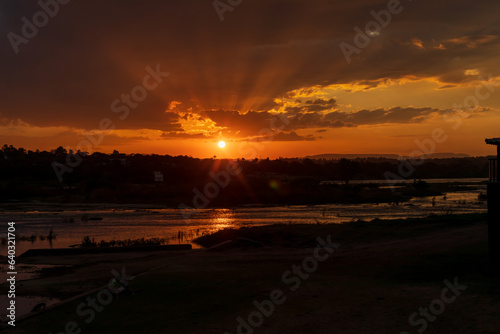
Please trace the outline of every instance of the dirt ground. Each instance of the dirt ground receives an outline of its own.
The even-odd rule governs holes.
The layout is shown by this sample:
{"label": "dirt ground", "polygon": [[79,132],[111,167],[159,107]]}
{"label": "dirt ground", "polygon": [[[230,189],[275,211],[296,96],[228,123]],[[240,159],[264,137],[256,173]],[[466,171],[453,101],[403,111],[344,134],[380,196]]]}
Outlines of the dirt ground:
{"label": "dirt ground", "polygon": [[[18,289],[20,294],[57,297],[66,301],[18,321],[15,328],[5,326],[3,332],[8,333],[206,333],[398,333],[500,333],[500,278],[489,274],[487,256],[487,224],[482,220],[458,224],[422,221],[417,223],[378,224],[342,227],[331,225],[310,225],[295,228],[307,230],[307,247],[294,248],[271,245],[260,247],[225,247],[208,250],[172,252],[111,254],[25,258],[22,262],[36,264],[65,264],[73,267],[45,270],[41,278],[24,282]],[[128,286],[138,293],[107,299],[106,283],[113,278],[112,269],[122,273],[122,267],[127,275],[137,275]],[[315,247],[318,237],[327,242],[329,237],[334,246]],[[288,227],[278,227],[276,233]]]}

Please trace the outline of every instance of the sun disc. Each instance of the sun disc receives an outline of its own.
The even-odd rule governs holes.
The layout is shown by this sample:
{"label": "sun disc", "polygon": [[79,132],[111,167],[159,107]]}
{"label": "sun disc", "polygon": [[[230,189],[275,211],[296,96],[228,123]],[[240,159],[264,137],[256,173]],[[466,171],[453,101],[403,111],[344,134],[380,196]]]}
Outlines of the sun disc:
{"label": "sun disc", "polygon": [[218,145],[220,148],[224,148],[226,144],[225,143],[224,141],[219,141]]}

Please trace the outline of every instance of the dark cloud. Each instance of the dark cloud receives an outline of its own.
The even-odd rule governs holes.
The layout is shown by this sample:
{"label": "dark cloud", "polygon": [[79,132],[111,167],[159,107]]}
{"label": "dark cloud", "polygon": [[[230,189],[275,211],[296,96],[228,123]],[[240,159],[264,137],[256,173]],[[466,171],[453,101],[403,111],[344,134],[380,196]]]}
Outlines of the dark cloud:
{"label": "dark cloud", "polygon": [[458,86],[455,85],[444,85],[437,88],[438,89],[440,90],[445,89],[454,88]]}
{"label": "dark cloud", "polygon": [[438,109],[430,108],[410,108],[395,107],[390,109],[379,108],[371,110],[361,110],[354,112],[333,111],[325,114],[315,113],[306,113],[298,114],[293,120],[290,126],[295,129],[320,127],[325,128],[353,127],[361,125],[388,124],[397,124],[418,123],[429,117],[431,117],[436,113],[445,112]]}
{"label": "dark cloud", "polygon": [[219,126],[228,128],[234,134],[238,133],[244,136],[254,135],[263,129],[270,128],[272,124],[271,121],[274,116],[268,112],[264,111],[262,112],[250,111],[244,114],[234,110],[207,110],[203,112],[207,117],[213,121]]}
{"label": "dark cloud", "polygon": [[213,136],[202,134],[204,133],[198,133],[190,134],[183,132],[166,132],[161,135],[163,138],[172,139],[204,139],[213,138]]}
{"label": "dark cloud", "polygon": [[[300,106],[288,107],[285,108],[285,111],[291,113],[295,113],[293,114],[304,112],[318,112],[328,110],[335,108],[337,104],[336,100],[332,98],[328,100],[323,99],[309,100]],[[299,100],[296,100],[297,103],[303,103]]]}
{"label": "dark cloud", "polygon": [[[269,125],[274,123],[277,127],[283,126],[283,130],[291,131],[296,130],[316,128],[323,128],[316,131],[319,132],[325,132],[327,128],[333,128],[354,127],[364,125],[391,124],[401,124],[420,123],[427,119],[447,113],[460,111],[443,110],[429,107],[418,108],[408,107],[394,107],[389,109],[379,108],[369,110],[365,109],[352,112],[341,111],[337,110],[325,113],[319,112],[304,112],[290,113],[285,116],[287,120],[286,127],[282,121],[270,122],[275,116],[267,112],[250,112],[245,114],[241,114],[235,111],[228,111],[220,110],[207,112],[207,116],[219,126],[227,127],[231,133],[244,137],[251,137],[264,132],[275,129]],[[486,108],[480,108],[470,112],[472,116],[491,110]],[[237,133],[242,128],[248,129]]]}
{"label": "dark cloud", "polygon": [[333,99],[328,100],[322,99],[317,99],[313,101],[310,100],[305,102],[306,105],[303,107],[302,111],[309,112],[315,112],[322,111],[334,108],[337,104],[335,99],[331,98]]}
{"label": "dark cloud", "polygon": [[304,136],[300,135],[293,131],[289,132],[280,132],[273,135],[267,136],[263,136],[251,138],[249,141],[256,141],[260,142],[271,141],[313,141],[319,138],[312,135],[308,135]]}
{"label": "dark cloud", "polygon": [[[274,98],[292,96],[289,91],[314,92],[315,88],[333,84],[360,83],[371,89],[389,80],[410,76],[416,78],[435,78],[443,82],[443,88],[473,80],[463,72],[474,67],[481,74],[498,73],[500,1],[492,0],[473,2],[466,0],[421,1],[405,2],[403,12],[392,17],[391,23],[347,64],[339,47],[340,42],[353,43],[354,26],[362,27],[371,20],[370,10],[378,11],[387,7],[387,0],[330,1],[268,0],[245,1],[231,12],[226,12],[224,22],[220,22],[211,1],[178,0],[166,1],[73,1],[59,7],[59,12],[27,43],[19,46],[19,53],[15,54],[7,37],[8,32],[21,33],[23,15],[31,19],[40,8],[36,1],[5,0],[0,3],[0,74],[0,118],[19,119],[36,126],[63,126],[94,129],[104,117],[111,118],[119,129],[155,129],[178,135],[183,130],[176,116],[165,112],[173,100],[183,103],[175,108],[189,113],[189,108],[206,111],[201,115],[242,135],[251,135],[268,126],[273,116],[269,111],[275,105]],[[409,108],[363,110],[350,114],[337,110],[336,100],[307,100],[299,107],[287,107],[287,112],[296,116],[296,128],[327,128],[373,124],[420,122],[435,111]],[[123,121],[111,108],[113,101],[142,83],[148,66],[153,67],[157,65],[170,74],[137,105]],[[417,38],[422,47],[414,46]]]}

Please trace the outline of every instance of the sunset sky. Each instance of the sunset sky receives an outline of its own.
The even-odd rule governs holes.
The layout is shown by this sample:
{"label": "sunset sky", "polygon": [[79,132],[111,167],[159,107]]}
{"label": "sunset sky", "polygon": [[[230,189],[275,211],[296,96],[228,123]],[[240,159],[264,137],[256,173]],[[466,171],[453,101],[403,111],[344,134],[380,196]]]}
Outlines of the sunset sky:
{"label": "sunset sky", "polygon": [[[484,138],[500,137],[500,2],[496,0],[403,1],[397,6],[397,1],[268,0],[220,1],[217,8],[212,0],[118,1],[72,1],[59,5],[58,12],[39,27],[35,37],[23,38],[23,24],[44,18],[35,14],[43,9],[36,1],[0,1],[1,53],[0,72],[0,143],[34,149],[48,150],[60,146],[87,151],[189,155],[195,157],[296,157],[325,153],[391,153],[407,155],[419,148],[417,142],[431,140],[434,129],[441,129],[447,139],[435,144],[435,152],[451,152],[478,155],[493,154],[493,147],[484,144]],[[388,4],[396,12],[385,27],[368,23],[375,20],[373,13],[387,12]],[[356,26],[365,33],[362,47],[355,47]],[[347,44],[357,48],[347,61],[341,46]],[[132,93],[141,98],[127,102],[122,97]],[[98,131],[103,124],[116,129],[103,133]],[[223,149],[216,145],[220,140],[227,142]],[[220,3],[230,9],[221,14]],[[92,141],[84,135],[92,130]],[[52,4],[56,0],[41,0]]]}

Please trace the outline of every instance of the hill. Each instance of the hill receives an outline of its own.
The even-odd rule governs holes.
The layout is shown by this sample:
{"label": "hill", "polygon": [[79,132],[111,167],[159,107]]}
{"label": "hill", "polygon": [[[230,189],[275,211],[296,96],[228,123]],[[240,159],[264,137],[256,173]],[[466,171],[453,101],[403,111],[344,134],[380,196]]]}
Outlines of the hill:
{"label": "hill", "polygon": [[[366,159],[377,159],[381,158],[401,160],[410,157],[408,156],[403,156],[395,154],[318,154],[304,157],[313,160],[339,160],[343,158],[348,159],[359,159],[357,158]],[[467,154],[459,153],[434,153],[425,157],[431,159],[459,158],[464,158],[471,157]]]}

